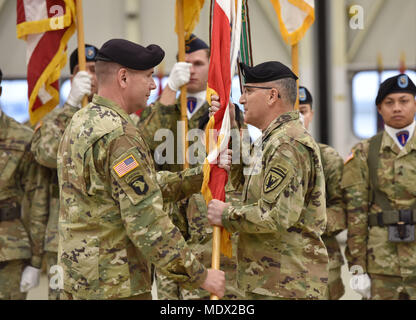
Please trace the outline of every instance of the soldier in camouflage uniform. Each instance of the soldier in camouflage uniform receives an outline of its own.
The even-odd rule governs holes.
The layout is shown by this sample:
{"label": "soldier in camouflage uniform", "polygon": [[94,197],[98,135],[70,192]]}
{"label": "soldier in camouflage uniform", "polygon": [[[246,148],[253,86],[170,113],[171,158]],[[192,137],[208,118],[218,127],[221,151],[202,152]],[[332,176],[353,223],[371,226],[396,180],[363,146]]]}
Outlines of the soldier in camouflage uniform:
{"label": "soldier in camouflage uniform", "polygon": [[94,96],[92,103],[75,114],[65,132],[58,150],[58,174],[60,189],[58,264],[64,269],[64,299],[151,299],[151,275],[150,268],[151,262],[167,275],[188,289],[201,287],[215,294],[224,295],[224,272],[216,270],[208,270],[194,257],[180,233],[163,210],[163,200],[174,201],[190,195],[194,190],[201,188],[202,178],[201,167],[177,173],[164,172],[156,174],[150,152],[140,133],[128,115],[145,106],[151,90],[156,87],[152,77],[154,68],[164,57],[164,51],[155,44],[145,48],[128,40],[114,39],[106,42],[98,52],[96,66],[98,85],[98,95]]}
{"label": "soldier in camouflage uniform", "polygon": [[[326,144],[318,143],[320,150],[325,179],[326,191],[327,227],[322,238],[328,251],[329,259],[329,300],[338,300],[345,294],[345,288],[341,276],[341,268],[344,263],[344,259],[342,255],[340,247],[336,238],[337,234],[346,229],[346,214],[342,197],[341,182],[343,167],[343,160],[336,150]],[[304,127],[308,130],[314,114],[312,109],[313,99],[308,89],[304,87],[299,87],[299,112],[304,116]]]}
{"label": "soldier in camouflage uniform", "polygon": [[351,271],[361,273],[352,276],[351,287],[365,298],[377,299],[416,299],[416,243],[414,239],[414,224],[416,220],[416,183],[416,151],[415,121],[416,105],[415,99],[416,87],[407,75],[401,74],[383,82],[380,86],[376,101],[377,108],[385,123],[385,129],[374,137],[363,141],[354,146],[349,157],[345,162],[342,183],[342,187],[348,215],[348,234],[346,255]]}
{"label": "soldier in camouflage uniform", "polygon": [[254,67],[240,64],[245,78],[244,90],[240,100],[245,109],[245,122],[253,125],[262,130],[262,157],[258,157],[243,177],[231,176],[233,184],[244,181],[243,194],[244,206],[235,206],[213,199],[208,205],[208,219],[212,225],[222,226],[229,232],[239,232],[238,247],[238,284],[240,289],[244,291],[247,299],[328,299],[328,253],[321,237],[326,228],[325,180],[321,163],[319,147],[303,126],[299,120],[299,113],[293,110],[297,94],[296,77],[289,68],[278,62],[266,62]]}
{"label": "soldier in camouflage uniform", "polygon": [[[71,88],[67,101],[62,108],[56,108],[44,117],[35,129],[31,149],[37,162],[41,165],[50,169],[49,200],[49,215],[47,223],[44,245],[47,272],[50,283],[52,275],[49,268],[57,264],[58,238],[59,196],[59,190],[57,170],[57,150],[62,136],[73,115],[81,108],[81,102],[84,95],[88,95],[88,100],[91,102],[93,96],[97,91],[95,71],[95,59],[98,49],[94,46],[87,44],[85,45],[86,63],[86,71],[79,71],[78,60],[78,49],[75,49],[70,56]],[[48,296],[49,300],[59,300],[59,289],[53,289],[50,285],[48,288]]]}
{"label": "soldier in camouflage uniform", "polygon": [[[9,117],[0,110],[0,299],[25,299],[28,290],[38,285],[40,275],[41,259],[43,252],[43,239],[45,222],[47,217],[47,203],[48,197],[47,180],[48,174],[34,162],[33,156],[30,152],[30,141],[32,137],[32,130]],[[26,201],[27,206],[22,206],[22,201]],[[0,69],[0,85],[2,76]],[[29,211],[20,210],[22,207]]]}

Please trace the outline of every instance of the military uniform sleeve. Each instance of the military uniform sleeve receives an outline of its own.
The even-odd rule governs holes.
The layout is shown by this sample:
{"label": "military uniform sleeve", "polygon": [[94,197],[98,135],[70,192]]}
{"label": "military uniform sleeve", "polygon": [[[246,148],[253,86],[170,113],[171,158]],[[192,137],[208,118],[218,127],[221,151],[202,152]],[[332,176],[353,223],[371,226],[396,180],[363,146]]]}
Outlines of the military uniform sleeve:
{"label": "military uniform sleeve", "polygon": [[[116,141],[114,145],[123,145],[122,152],[118,151],[110,154],[116,155],[110,160],[110,168],[112,179],[113,197],[119,202],[122,220],[125,226],[128,236],[145,257],[169,278],[179,283],[184,287],[189,289],[200,287],[207,275],[206,267],[199,263],[186,244],[178,228],[174,226],[167,214],[163,210],[163,202],[162,193],[158,185],[154,172],[144,158],[137,146],[132,143],[128,137],[123,136]],[[129,164],[129,169],[127,173],[123,172],[123,166],[119,167],[120,163]]]}
{"label": "military uniform sleeve", "polygon": [[35,131],[32,141],[31,150],[35,157],[37,162],[44,166],[49,168],[56,169],[57,167],[57,154],[59,143],[63,133],[57,126],[54,121],[48,121],[39,124]]}
{"label": "military uniform sleeve", "polygon": [[49,213],[49,180],[50,174],[49,169],[38,164],[34,159],[33,155],[28,151],[22,162],[23,170],[21,171],[23,174],[22,178],[24,187],[25,196],[29,204],[29,223],[28,230],[30,238],[32,254],[31,261],[31,265],[36,268],[40,268],[43,254],[44,242],[45,236]]}
{"label": "military uniform sleeve", "polygon": [[360,146],[353,150],[352,158],[347,161],[344,166],[343,175],[341,185],[343,193],[344,201],[346,205],[347,214],[348,236],[347,241],[346,256],[349,266],[360,265],[366,273],[367,261],[366,257],[367,253],[368,223],[368,169],[366,163],[366,158]]}
{"label": "military uniform sleeve", "polygon": [[197,166],[197,167],[184,170],[180,172],[158,171],[156,175],[157,182],[160,188],[165,202],[175,202],[186,198],[190,196],[195,193],[199,192],[201,188],[203,179],[202,166]]}
{"label": "military uniform sleeve", "polygon": [[323,163],[325,179],[326,191],[327,224],[326,235],[336,234],[347,228],[345,208],[342,197],[341,183],[343,168],[343,161],[341,157],[333,151],[328,162]]}
{"label": "military uniform sleeve", "polygon": [[222,223],[227,230],[232,232],[259,233],[264,233],[277,232],[280,230],[286,230],[293,226],[298,222],[303,206],[306,189],[303,184],[305,180],[304,175],[304,165],[292,162],[295,158],[291,147],[285,146],[285,152],[275,151],[271,158],[265,165],[265,173],[262,183],[259,187],[262,188],[260,200],[256,203],[239,207],[231,206],[224,210],[222,218]]}

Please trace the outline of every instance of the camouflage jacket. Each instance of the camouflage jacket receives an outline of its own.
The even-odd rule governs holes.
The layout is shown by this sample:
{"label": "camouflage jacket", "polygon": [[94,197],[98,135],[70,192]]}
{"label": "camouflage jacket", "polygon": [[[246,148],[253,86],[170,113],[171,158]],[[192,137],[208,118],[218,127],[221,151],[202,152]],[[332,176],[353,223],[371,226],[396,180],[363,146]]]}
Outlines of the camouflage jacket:
{"label": "camouflage jacket", "polygon": [[337,240],[335,236],[340,232],[347,228],[346,223],[346,214],[342,197],[341,184],[343,165],[343,160],[336,150],[327,145],[319,143],[321,154],[322,165],[325,177],[326,195],[327,226],[326,231],[322,237],[327,248],[329,257],[329,269],[338,268],[344,264],[344,260]]}
{"label": "camouflage jacket", "polygon": [[[142,134],[143,138],[148,145],[153,155],[158,146],[164,141],[155,141],[154,136],[159,129],[168,129],[173,133],[174,141],[174,163],[156,164],[156,170],[165,170],[173,172],[177,172],[183,170],[183,164],[177,162],[177,151],[183,146],[178,146],[178,122],[181,121],[180,101],[177,99],[176,104],[172,105],[166,106],[157,101],[153,106],[148,107],[142,112],[138,126],[138,127]],[[188,130],[197,129],[201,118],[210,106],[206,102],[188,121]],[[189,146],[193,143],[189,142]]]}
{"label": "camouflage jacket", "polygon": [[[326,228],[325,180],[321,164],[319,147],[300,122],[298,112],[290,112],[282,115],[272,122],[262,135],[262,157],[258,157],[246,174],[242,198],[244,206],[231,206],[224,210],[221,221],[229,232],[239,232],[238,253],[238,285],[246,292],[251,292],[263,295],[285,298],[324,299],[328,297],[327,287],[328,275],[328,253],[321,237]],[[261,172],[257,174],[250,174],[259,168]]]}
{"label": "camouflage jacket", "polygon": [[59,190],[57,170],[57,152],[59,144],[64,132],[72,117],[80,108],[66,104],[61,108],[56,108],[49,113],[41,120],[40,124],[36,127],[31,146],[31,150],[34,155],[37,162],[43,166],[50,168],[49,201],[49,214],[46,228],[46,232],[44,242],[44,251],[58,252],[58,228],[59,206]]}
{"label": "camouflage jacket", "polygon": [[[348,235],[346,255],[350,267],[356,265],[362,267],[364,272],[405,277],[416,277],[416,242],[404,243],[393,243],[388,241],[388,228],[379,226],[369,227],[368,220],[368,215],[382,211],[376,204],[369,204],[370,191],[369,172],[367,161],[369,148],[369,139],[356,144],[352,150],[352,154],[344,166],[342,182],[342,187],[348,215]],[[414,204],[416,197],[416,151],[416,136],[410,137],[404,148],[401,151],[391,137],[384,131],[379,154],[379,160],[377,174],[380,190],[386,194],[392,207],[396,209],[404,209],[409,208]]]}
{"label": "camouflage jacket", "polygon": [[64,289],[79,298],[98,299],[108,299],[129,297],[151,291],[151,279],[150,264],[153,263],[159,270],[185,287],[192,288],[200,287],[206,277],[206,269],[199,263],[186,245],[185,241],[162,208],[164,196],[169,201],[176,201],[187,196],[201,187],[202,179],[201,167],[177,173],[163,172],[156,174],[150,152],[140,133],[128,115],[114,103],[102,97],[95,95],[92,102],[74,115],[64,134],[58,152],[58,172],[60,191],[59,237],[58,260],[64,271]]}
{"label": "camouflage jacket", "polygon": [[[34,161],[33,155],[30,151],[30,141],[32,137],[32,130],[0,112],[0,207],[3,212],[10,208],[21,208],[21,215],[20,219],[0,221],[0,261],[6,261],[18,259],[31,259],[31,265],[40,269],[43,250],[43,239],[47,217],[48,195],[48,172]],[[24,201],[28,205],[23,205]]]}
{"label": "camouflage jacket", "polygon": [[[201,193],[191,195],[187,203],[186,212],[186,216],[188,224],[188,230],[189,238],[186,242],[200,262],[204,264],[207,268],[211,268],[212,248],[212,234],[213,230],[207,218],[207,207],[204,199]],[[231,259],[221,254],[220,269],[225,272],[226,280],[226,291],[223,299],[242,299],[243,293],[237,287],[236,278],[237,260],[236,262],[238,233],[232,234],[233,256]],[[179,288],[173,281],[157,279],[164,282],[158,285],[158,293],[159,299],[181,299],[185,300],[202,299],[209,299],[210,295],[207,291],[200,289],[189,290]],[[226,185],[226,201],[235,204],[241,203],[241,191],[237,191],[229,184]]]}

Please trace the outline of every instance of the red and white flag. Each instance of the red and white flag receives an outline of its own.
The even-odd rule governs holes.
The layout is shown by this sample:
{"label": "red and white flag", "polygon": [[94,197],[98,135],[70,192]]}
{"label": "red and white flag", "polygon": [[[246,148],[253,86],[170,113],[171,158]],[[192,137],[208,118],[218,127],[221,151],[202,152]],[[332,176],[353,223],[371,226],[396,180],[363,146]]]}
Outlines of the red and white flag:
{"label": "red and white flag", "polygon": [[68,41],[75,31],[75,22],[76,12],[74,0],[17,0],[17,38],[27,41],[27,53],[26,57],[30,122],[33,124],[37,123],[41,118],[59,104],[59,81],[61,70],[65,65],[67,60],[67,54],[66,50]]}
{"label": "red and white flag", "polygon": [[[211,52],[208,78],[207,99],[210,103],[211,94],[215,94],[220,97],[221,107],[210,120],[206,128],[206,135],[207,139],[206,146],[208,154],[204,164],[204,179],[201,191],[207,204],[211,199],[225,200],[225,187],[228,177],[226,171],[218,167],[217,160],[219,154],[227,149],[230,138],[230,129],[229,102],[232,78],[235,72],[236,62],[240,46],[241,24],[241,0],[215,0],[213,11],[213,15],[211,39]],[[223,228],[221,238],[221,252],[230,257],[232,257],[230,235]],[[212,129],[218,133],[215,141],[210,141]]]}

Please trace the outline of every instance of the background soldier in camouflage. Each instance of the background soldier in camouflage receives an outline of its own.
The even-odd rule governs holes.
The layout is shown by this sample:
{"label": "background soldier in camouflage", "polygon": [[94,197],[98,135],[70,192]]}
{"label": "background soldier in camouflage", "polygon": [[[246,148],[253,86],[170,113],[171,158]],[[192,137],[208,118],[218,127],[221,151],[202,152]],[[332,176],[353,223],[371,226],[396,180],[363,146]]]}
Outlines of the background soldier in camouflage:
{"label": "background soldier in camouflage", "polygon": [[163,50],[155,44],[145,48],[128,40],[114,39],[106,42],[98,52],[96,66],[98,85],[98,95],[94,96],[92,103],[75,114],[65,132],[58,151],[58,172],[60,191],[59,243],[58,254],[59,265],[64,269],[64,298],[97,299],[151,299],[151,281],[150,263],[154,264],[164,273],[188,289],[200,287],[223,297],[225,280],[223,271],[206,269],[190,251],[180,233],[163,210],[163,196],[168,197],[165,201],[176,201],[201,188],[202,178],[201,167],[177,173],[156,174],[149,149],[128,115],[145,106],[151,90],[156,87],[152,77],[155,66],[160,63],[164,56]]}
{"label": "background soldier in camouflage", "polygon": [[362,141],[353,147],[351,154],[345,163],[342,184],[348,215],[348,235],[346,255],[351,271],[360,271],[364,274],[354,275],[351,282],[352,288],[366,298],[377,299],[416,299],[416,244],[413,231],[416,218],[415,212],[416,178],[416,138],[414,133],[416,105],[415,99],[416,87],[407,75],[402,74],[385,80],[380,86],[376,102],[377,108],[385,123],[385,129],[373,138]]}
{"label": "background soldier in camouflage", "polygon": [[[327,299],[328,263],[328,254],[321,237],[326,228],[325,183],[318,146],[299,121],[299,113],[293,110],[297,95],[296,77],[290,69],[278,62],[266,62],[254,67],[240,64],[245,78],[244,90],[240,100],[245,109],[245,122],[263,130],[262,139],[263,156],[257,158],[245,176],[242,199],[244,206],[233,206],[214,199],[208,204],[208,219],[212,225],[224,226],[228,232],[239,232],[238,249],[238,285],[245,293],[247,299]],[[232,177],[232,181],[242,181],[241,177]],[[220,102],[215,101],[216,109]]]}
{"label": "background soldier in camouflage", "polygon": [[[98,49],[94,46],[87,44],[85,45],[86,61],[86,71],[79,71],[78,60],[78,49],[75,49],[70,56],[71,88],[67,101],[62,108],[56,108],[44,117],[35,129],[31,149],[37,162],[41,165],[50,169],[49,200],[49,215],[47,223],[44,246],[46,261],[46,268],[49,282],[53,274],[49,273],[51,267],[57,264],[58,238],[59,196],[59,190],[57,170],[57,152],[60,141],[64,132],[72,117],[81,107],[82,98],[86,95],[91,103],[93,94],[97,93],[97,83],[95,73],[95,59]],[[48,290],[48,300],[59,300],[59,289],[52,289],[49,285]]]}
{"label": "background soldier in camouflage", "polygon": [[[47,200],[48,196],[47,181],[48,174],[33,161],[33,156],[30,152],[30,142],[32,135],[32,130],[9,117],[0,110],[0,299],[25,299],[28,290],[38,285],[40,275],[41,259],[43,252],[43,239],[47,210]],[[28,212],[21,210],[23,198],[29,206],[23,206]],[[0,84],[2,79],[2,74],[0,69]],[[0,94],[2,90],[0,85]]]}
{"label": "background soldier in camouflage", "polygon": [[[343,160],[336,150],[329,146],[318,142],[320,150],[325,179],[326,193],[327,227],[325,232],[322,238],[328,251],[329,259],[329,277],[328,281],[329,287],[329,300],[338,300],[345,294],[345,288],[341,276],[341,268],[344,262],[340,247],[335,236],[346,228],[346,214],[342,197],[341,183],[343,168]],[[299,112],[303,115],[305,128],[308,130],[313,118],[314,113],[312,109],[313,99],[309,91],[304,87],[299,87]]]}
{"label": "background soldier in camouflage", "polygon": [[[207,219],[207,207],[201,192],[193,195],[186,201],[186,205],[187,243],[198,259],[207,267],[211,266],[212,248],[212,228]],[[181,289],[179,285],[162,274],[158,273],[157,278],[158,299],[163,300],[188,300],[209,299],[210,295],[206,291],[199,289],[191,290]],[[245,295],[237,288],[236,275],[237,263],[236,259],[237,255],[236,251],[238,234],[232,234],[233,254],[231,259],[223,255],[221,257],[220,269],[224,271],[226,276],[226,291],[223,300],[238,299],[242,299]],[[241,190],[236,190],[229,182],[226,186],[226,201],[236,205],[241,204]],[[199,128],[205,131],[205,127],[209,120],[209,112],[207,111],[201,118],[199,122]],[[240,129],[242,125],[242,116],[237,112],[237,123]],[[235,111],[240,111],[237,107]]]}

